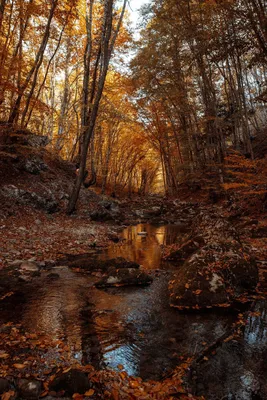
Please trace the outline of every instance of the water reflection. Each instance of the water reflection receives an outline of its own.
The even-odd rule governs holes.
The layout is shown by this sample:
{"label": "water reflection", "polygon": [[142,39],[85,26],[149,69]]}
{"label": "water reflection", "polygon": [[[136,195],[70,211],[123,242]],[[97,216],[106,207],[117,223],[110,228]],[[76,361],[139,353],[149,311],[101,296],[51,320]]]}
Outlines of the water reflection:
{"label": "water reflection", "polygon": [[258,346],[266,345],[267,343],[267,302],[258,302],[255,307],[254,310],[249,317],[245,330],[244,339],[249,345]]}
{"label": "water reflection", "polygon": [[[167,268],[171,268],[171,265],[166,263],[162,263],[162,245],[171,245],[178,242],[184,235],[186,231],[185,227],[181,225],[175,225],[157,226],[149,224],[139,224],[139,225],[128,227],[121,233],[124,240],[123,244],[111,246],[107,251],[103,257],[107,259],[121,256],[129,260],[135,261],[143,266],[147,269]],[[139,235],[142,232],[146,232],[147,236]]]}
{"label": "water reflection", "polygon": [[267,398],[267,370],[266,366],[267,346],[267,317],[266,313],[267,307],[267,302],[263,301],[259,301],[255,306],[253,311],[249,317],[245,328],[243,337],[226,343],[222,343],[217,352],[212,358],[198,367],[197,374],[198,378],[196,385],[198,395],[204,394],[207,399],[218,399],[223,398],[227,399],[254,400],[263,400]]}

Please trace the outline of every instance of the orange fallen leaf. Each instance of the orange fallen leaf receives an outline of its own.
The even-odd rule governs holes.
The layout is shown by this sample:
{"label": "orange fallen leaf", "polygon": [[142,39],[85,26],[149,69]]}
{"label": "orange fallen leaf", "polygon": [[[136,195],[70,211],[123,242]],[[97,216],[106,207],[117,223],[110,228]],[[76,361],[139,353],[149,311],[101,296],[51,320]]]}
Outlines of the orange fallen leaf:
{"label": "orange fallen leaf", "polygon": [[0,359],[5,359],[9,358],[9,354],[7,353],[3,353],[1,354],[0,352]]}
{"label": "orange fallen leaf", "polygon": [[15,394],[15,392],[13,391],[9,391],[5,393],[1,396],[1,400],[10,400],[12,396],[13,397]]}
{"label": "orange fallen leaf", "polygon": [[84,398],[84,396],[80,394],[77,393],[75,394],[71,397],[75,400],[83,400]]}
{"label": "orange fallen leaf", "polygon": [[18,364],[13,364],[13,368],[14,367],[17,369],[23,369],[27,366],[26,365],[17,363]]}
{"label": "orange fallen leaf", "polygon": [[88,397],[93,396],[93,394],[96,392],[92,389],[91,389],[84,394],[84,395]]}

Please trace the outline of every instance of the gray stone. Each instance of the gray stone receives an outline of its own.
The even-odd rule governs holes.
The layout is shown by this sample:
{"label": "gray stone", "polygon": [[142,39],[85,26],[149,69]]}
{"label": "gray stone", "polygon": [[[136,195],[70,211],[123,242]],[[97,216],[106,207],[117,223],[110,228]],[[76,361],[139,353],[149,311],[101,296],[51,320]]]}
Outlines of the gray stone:
{"label": "gray stone", "polygon": [[144,272],[134,268],[126,268],[120,269],[112,268],[108,271],[108,275],[94,285],[99,288],[111,287],[128,286],[145,286],[151,284],[153,280],[152,277]]}
{"label": "gray stone", "polygon": [[41,171],[44,171],[48,169],[48,166],[43,162],[41,158],[37,157],[32,157],[31,159],[27,159],[26,161],[21,164],[20,168],[31,174],[37,175],[40,174]]}
{"label": "gray stone", "polygon": [[1,190],[1,194],[15,201],[20,204],[32,205],[33,207],[38,208],[45,209],[49,213],[55,213],[58,209],[58,203],[54,200],[53,195],[49,192],[42,197],[33,192],[26,191],[22,189],[20,189],[13,185],[4,185]]}
{"label": "gray stone", "polygon": [[20,271],[23,273],[28,273],[33,274],[31,273],[39,272],[39,268],[37,264],[35,262],[27,261],[25,262],[23,262],[20,266]]}

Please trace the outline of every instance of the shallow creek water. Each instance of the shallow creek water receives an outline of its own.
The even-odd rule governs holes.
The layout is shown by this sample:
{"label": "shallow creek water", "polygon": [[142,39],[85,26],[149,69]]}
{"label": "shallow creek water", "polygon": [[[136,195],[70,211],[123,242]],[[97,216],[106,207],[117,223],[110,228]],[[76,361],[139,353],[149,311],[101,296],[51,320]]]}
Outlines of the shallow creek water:
{"label": "shallow creek water", "polygon": [[[175,271],[175,266],[161,261],[162,252],[161,245],[174,243],[185,234],[181,226],[165,226],[139,225],[124,230],[122,235],[125,240],[122,244],[112,246],[98,256],[103,259],[121,256],[139,263],[153,275],[154,281],[150,286],[143,288],[116,288],[105,290],[99,290],[93,287],[96,278],[73,272],[66,267],[58,267],[52,270],[60,275],[59,279],[50,279],[46,273],[0,303],[0,323],[15,321],[22,324],[29,332],[41,332],[53,340],[57,338],[63,339],[70,348],[70,359],[77,360],[84,364],[92,364],[97,368],[108,368],[117,369],[120,364],[131,375],[138,375],[145,379],[160,379],[167,374],[185,358],[196,355],[202,351],[206,345],[214,342],[230,329],[238,313],[227,311],[222,312],[182,313],[169,307],[168,282]],[[267,305],[263,302],[256,305],[258,313],[249,320],[243,339],[239,342],[225,344],[212,359],[200,365],[193,380],[196,393],[205,394],[207,399],[266,399],[267,397],[253,397],[255,392],[264,393],[267,379],[267,368],[265,359],[267,355]],[[146,231],[148,236],[138,236],[140,231]]]}

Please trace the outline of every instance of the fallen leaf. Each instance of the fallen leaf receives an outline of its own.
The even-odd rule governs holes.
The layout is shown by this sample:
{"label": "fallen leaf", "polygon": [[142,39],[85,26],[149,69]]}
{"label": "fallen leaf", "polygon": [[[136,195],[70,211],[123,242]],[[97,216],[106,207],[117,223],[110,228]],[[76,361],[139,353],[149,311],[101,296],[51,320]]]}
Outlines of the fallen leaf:
{"label": "fallen leaf", "polygon": [[0,359],[5,359],[9,358],[9,354],[7,353],[0,353]]}
{"label": "fallen leaf", "polygon": [[89,397],[93,395],[95,392],[93,389],[91,389],[84,394],[84,395]]}
{"label": "fallen leaf", "polygon": [[14,367],[17,369],[23,369],[27,366],[26,365],[17,363],[18,364],[13,364],[13,368]]}
{"label": "fallen leaf", "polygon": [[83,400],[84,398],[84,396],[80,394],[77,393],[75,394],[71,397],[75,400]]}
{"label": "fallen leaf", "polygon": [[15,394],[15,392],[13,391],[9,391],[5,393],[1,396],[1,400],[10,400],[12,396],[13,397]]}

